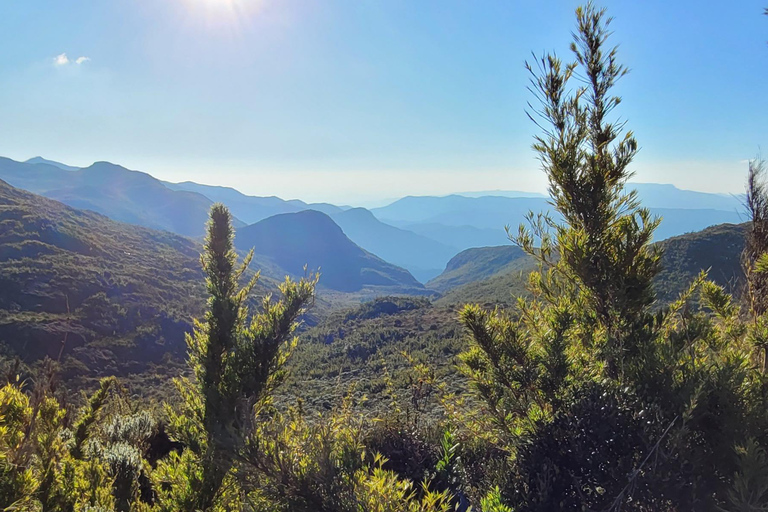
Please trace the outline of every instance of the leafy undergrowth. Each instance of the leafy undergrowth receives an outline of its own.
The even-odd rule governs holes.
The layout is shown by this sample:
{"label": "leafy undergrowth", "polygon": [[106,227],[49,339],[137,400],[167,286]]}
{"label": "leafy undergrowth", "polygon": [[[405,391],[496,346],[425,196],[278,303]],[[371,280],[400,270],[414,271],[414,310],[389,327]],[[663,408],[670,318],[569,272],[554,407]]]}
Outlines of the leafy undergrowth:
{"label": "leafy undergrowth", "polygon": [[380,413],[394,413],[395,409],[417,411],[431,417],[440,414],[436,393],[417,366],[421,364],[427,365],[437,379],[446,383],[449,389],[458,389],[464,379],[455,370],[455,357],[466,347],[456,308],[437,306],[422,298],[402,297],[383,297],[350,310],[335,312],[319,324],[301,335],[299,344],[288,364],[290,374],[284,386],[279,389],[280,400],[287,402],[301,400],[305,408],[314,411],[326,411],[338,406],[341,397],[350,396],[365,411]]}

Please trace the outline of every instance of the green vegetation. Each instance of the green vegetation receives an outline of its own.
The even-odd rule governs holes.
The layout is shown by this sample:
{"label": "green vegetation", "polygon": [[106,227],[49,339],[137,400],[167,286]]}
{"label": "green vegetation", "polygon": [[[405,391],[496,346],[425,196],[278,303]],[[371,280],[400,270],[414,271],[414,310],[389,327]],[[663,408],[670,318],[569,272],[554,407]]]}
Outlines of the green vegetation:
{"label": "green vegetation", "polygon": [[450,260],[441,274],[427,283],[427,287],[438,291],[442,293],[467,283],[484,280],[495,275],[513,273],[522,271],[529,272],[535,264],[518,246],[497,246],[468,249],[459,253]]}
{"label": "green vegetation", "polygon": [[339,397],[348,396],[356,401],[359,410],[380,415],[394,411],[393,406],[405,414],[418,413],[434,419],[443,415],[433,396],[434,391],[413,366],[419,364],[428,365],[433,376],[450,383],[452,388],[458,391],[463,380],[454,367],[455,358],[466,346],[455,308],[439,307],[422,298],[383,297],[350,310],[335,311],[319,324],[303,333],[296,351],[288,364],[290,372],[285,386],[279,390],[279,396],[288,402],[299,396],[307,410],[325,412],[338,406]]}
{"label": "green vegetation", "polygon": [[62,363],[62,376],[78,388],[88,387],[88,383],[99,376],[112,374],[124,377],[151,371],[155,376],[144,383],[146,391],[160,387],[161,382],[177,372],[184,353],[183,335],[191,329],[192,318],[203,311],[204,290],[199,263],[199,246],[188,239],[168,233],[116,223],[98,214],[71,209],[57,202],[16,189],[0,181],[0,335],[5,358],[21,357],[24,362],[31,363],[49,357]]}
{"label": "green vegetation", "polygon": [[180,399],[166,405],[164,424],[126,396],[114,378],[105,379],[78,414],[68,413],[55,393],[50,367],[40,374],[30,395],[23,392],[24,383],[12,382],[0,389],[0,507],[6,510],[222,511],[226,510],[345,511],[449,511],[450,495],[446,489],[432,490],[427,479],[421,487],[384,468],[384,458],[366,451],[364,437],[368,423],[348,410],[312,424],[296,412],[279,413],[272,405],[273,389],[284,376],[283,365],[296,343],[294,334],[297,319],[314,298],[315,278],[281,283],[279,301],[264,298],[257,313],[248,315],[247,298],[257,282],[258,274],[243,288],[238,287],[252,256],[237,266],[230,213],[222,205],[213,205],[203,261],[209,298],[205,320],[196,323],[194,334],[187,336],[191,377],[176,379]]}
{"label": "green vegetation", "polygon": [[657,292],[657,300],[668,305],[679,297],[702,270],[708,271],[708,278],[732,293],[740,296],[745,282],[745,277],[741,262],[748,225],[723,224],[706,229],[702,231],[671,238],[658,244],[662,252],[661,269],[653,281]]}
{"label": "green vegetation", "polygon": [[626,71],[618,62],[616,48],[606,48],[610,22],[603,11],[590,6],[577,10],[578,27],[571,47],[575,60],[569,64],[550,54],[540,59],[532,70],[532,89],[542,105],[530,115],[543,127],[534,145],[547,175],[554,204],[563,222],[532,214],[530,227],[521,226],[514,240],[539,262],[539,270],[531,275],[531,298],[520,299],[513,311],[487,310],[469,304],[462,312],[462,321],[471,335],[470,349],[461,356],[462,369],[485,408],[454,416],[503,453],[504,469],[491,480],[499,487],[502,500],[515,511],[569,510],[756,510],[766,506],[764,441],[768,426],[764,350],[765,323],[761,318],[743,322],[739,306],[725,290],[701,274],[672,305],[657,309],[654,281],[661,271],[661,247],[650,244],[658,222],[639,204],[635,193],[623,190],[638,146],[631,132],[622,133],[623,124],[610,121],[609,114],[621,101],[610,92]]}

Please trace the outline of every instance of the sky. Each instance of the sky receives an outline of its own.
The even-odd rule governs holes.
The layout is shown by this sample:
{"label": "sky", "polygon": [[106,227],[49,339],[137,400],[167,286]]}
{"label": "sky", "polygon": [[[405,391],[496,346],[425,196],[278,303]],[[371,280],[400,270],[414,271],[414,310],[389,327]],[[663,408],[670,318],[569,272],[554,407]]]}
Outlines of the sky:
{"label": "sky", "polygon": [[[364,205],[408,195],[434,195],[477,190],[545,191],[546,179],[530,146],[537,129],[524,113],[530,96],[524,62],[551,50],[566,58],[578,2],[567,0],[517,1],[411,0],[4,0],[0,6],[0,155],[22,161],[35,155],[82,167],[103,159],[168,180],[232,186],[247,194]],[[637,137],[641,150],[633,164],[634,181],[676,184],[679,188],[724,193],[742,192],[749,159],[768,147],[768,16],[764,16],[765,0],[718,2],[650,0],[636,2],[600,1],[615,18],[612,26],[621,62],[632,70],[616,88],[624,100],[617,112]]]}

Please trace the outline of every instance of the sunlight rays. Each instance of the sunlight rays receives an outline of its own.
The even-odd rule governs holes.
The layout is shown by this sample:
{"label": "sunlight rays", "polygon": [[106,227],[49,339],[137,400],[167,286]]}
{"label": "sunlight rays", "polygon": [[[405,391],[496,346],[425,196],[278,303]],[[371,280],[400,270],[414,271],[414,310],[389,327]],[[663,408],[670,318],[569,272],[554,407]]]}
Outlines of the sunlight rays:
{"label": "sunlight rays", "polygon": [[209,30],[224,30],[230,32],[238,33],[248,24],[250,19],[259,13],[267,0],[180,0],[183,5],[188,21],[196,25],[202,26]]}

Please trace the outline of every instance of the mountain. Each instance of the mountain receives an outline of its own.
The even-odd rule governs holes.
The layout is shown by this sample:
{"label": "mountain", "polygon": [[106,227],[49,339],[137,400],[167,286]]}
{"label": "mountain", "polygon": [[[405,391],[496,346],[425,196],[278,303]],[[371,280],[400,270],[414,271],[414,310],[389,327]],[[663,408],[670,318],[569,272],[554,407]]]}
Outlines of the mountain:
{"label": "mountain", "polygon": [[[464,248],[475,246],[478,238],[493,237],[492,245],[503,243],[504,226],[510,226],[514,231],[520,223],[525,223],[527,213],[552,212],[548,198],[538,197],[509,197],[497,196],[467,197],[454,195],[442,197],[405,197],[387,206],[373,209],[374,215],[384,222],[404,228],[445,243],[447,238],[453,238],[453,246]],[[663,222],[655,234],[657,241],[684,233],[697,231],[716,224],[741,222],[742,218],[737,207],[738,198],[727,196],[678,190],[672,185],[639,185],[639,194],[646,194],[654,199],[649,199],[651,214],[663,217]]]}
{"label": "mountain", "polygon": [[664,208],[710,210],[719,210],[738,213],[744,211],[743,196],[723,194],[706,193],[680,189],[670,184],[640,183],[628,183],[627,188],[636,190],[643,206],[650,208]]}
{"label": "mountain", "polygon": [[48,160],[38,156],[29,159],[25,161],[25,163],[36,164],[44,164],[53,166],[68,171],[75,171],[80,169],[79,167],[71,166],[59,162]]}
{"label": "mountain", "polygon": [[276,215],[237,230],[234,244],[238,249],[246,251],[254,248],[256,254],[266,257],[292,275],[303,275],[305,264],[309,270],[320,269],[321,275],[320,286],[342,292],[355,292],[371,287],[397,293],[426,293],[424,287],[406,270],[384,261],[353,243],[327,214],[312,210],[305,210],[300,212]]}
{"label": "mountain", "polygon": [[393,225],[418,234],[447,246],[455,247],[455,253],[470,248],[492,246],[508,243],[509,240],[503,226],[492,229],[482,229],[471,226],[452,226],[436,223],[418,223],[391,221]]}
{"label": "mountain", "polygon": [[[33,164],[18,162],[5,158],[0,158],[0,178],[12,185],[62,202],[75,208],[95,211],[115,220],[194,237],[203,235],[208,214],[212,201],[201,194],[185,191],[173,191],[164,186],[160,181],[145,173],[128,169],[108,162],[97,162],[88,167],[73,171],[65,171],[53,165],[41,163]],[[235,225],[244,225],[239,221],[235,221]]]}
{"label": "mountain", "polygon": [[484,280],[497,274],[523,270],[530,270],[533,266],[533,261],[522,249],[513,245],[486,247],[468,249],[458,254],[451,259],[442,273],[427,283],[427,287],[442,292],[471,282]]}
{"label": "mountain", "polygon": [[128,375],[151,371],[163,374],[164,369],[154,366],[169,358],[181,364],[185,352],[184,333],[190,331],[192,318],[202,313],[206,294],[199,262],[200,245],[189,239],[166,232],[116,222],[96,213],[76,210],[61,203],[14,188],[0,180],[0,353],[7,358],[18,356],[28,363],[46,356],[56,359],[61,355],[64,377],[78,376],[85,379],[108,374]]}
{"label": "mountain", "polygon": [[[731,292],[738,294],[743,283],[743,275],[740,259],[744,244],[744,237],[747,224],[723,224],[710,227],[700,231],[677,236],[656,243],[663,251],[661,271],[655,280],[659,301],[665,303],[675,300],[690,284],[702,270],[708,270],[708,277]],[[525,257],[508,261],[511,255],[516,254],[515,247],[508,245],[506,259],[501,248],[483,248],[467,251],[457,256],[444,273],[428,283],[428,287],[439,291],[444,294],[437,302],[441,304],[457,304],[469,302],[504,303],[508,304],[518,295],[526,293],[525,286],[527,274],[534,269],[533,263]],[[494,253],[502,256],[494,258]]]}
{"label": "mountain", "polygon": [[198,193],[216,202],[220,202],[226,205],[235,217],[248,224],[254,223],[274,215],[285,213],[292,213],[308,209],[313,209],[330,215],[342,212],[343,208],[325,203],[319,203],[309,204],[299,200],[286,200],[273,196],[263,197],[246,195],[233,188],[227,187],[204,185],[187,181],[180,183],[162,182],[165,186],[173,190],[179,190]]}
{"label": "mountain", "polygon": [[456,253],[458,249],[404,229],[398,228],[381,222],[369,211],[363,208],[352,208],[331,215],[332,219],[341,227],[345,235],[366,250],[377,255],[387,261],[407,269],[420,281],[424,282],[438,275],[448,260]]}
{"label": "mountain", "polygon": [[[207,293],[199,258],[203,248],[199,242],[172,233],[114,221],[98,213],[75,209],[64,204],[11,186],[0,179],[0,368],[18,356],[24,364],[31,365],[45,357],[61,361],[63,379],[74,387],[87,388],[101,376],[116,375],[150,393],[169,389],[164,385],[185,367],[186,347],[183,334],[192,330],[192,320],[203,315]],[[258,269],[263,273],[250,300],[252,307],[259,307],[259,297],[276,292],[278,283],[284,279],[285,271],[266,257],[256,254],[246,277]],[[359,303],[360,297],[335,293],[330,303],[327,293],[320,289],[315,305],[304,318],[303,328],[311,327],[336,308]],[[425,290],[404,271],[366,254],[369,272],[388,272],[409,285],[390,286],[395,291],[411,290],[424,295]]]}
{"label": "mountain", "polygon": [[664,252],[662,263],[662,271],[657,279],[657,288],[661,300],[665,302],[673,300],[684,291],[701,270],[708,270],[708,277],[733,293],[738,293],[743,283],[743,272],[741,266],[741,254],[744,248],[747,223],[741,224],[724,224],[710,227],[701,231],[674,237],[659,243]]}

